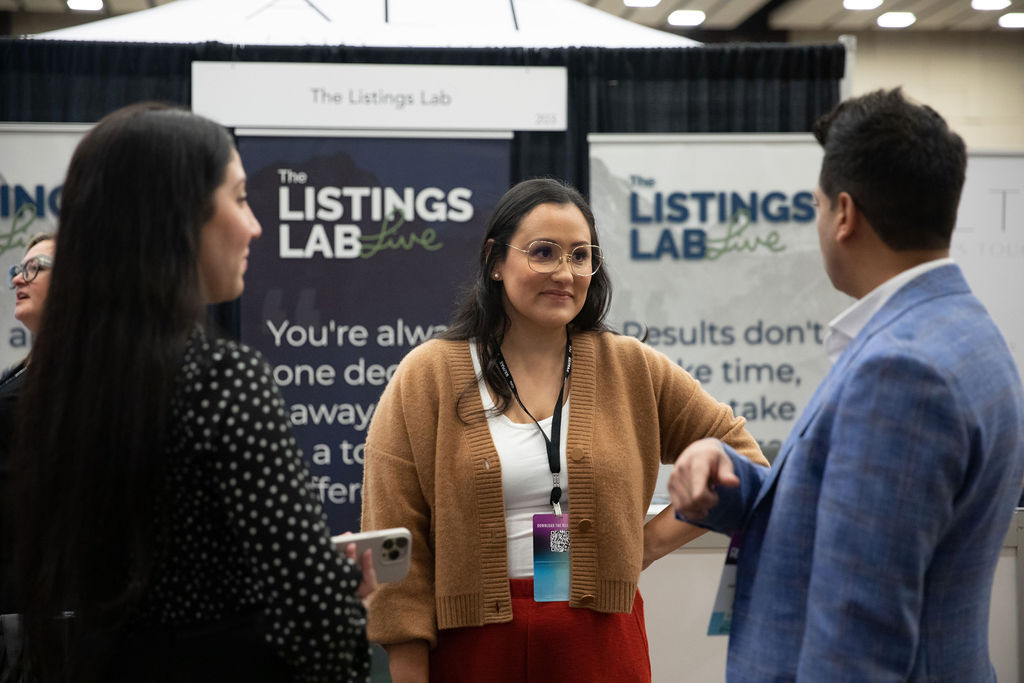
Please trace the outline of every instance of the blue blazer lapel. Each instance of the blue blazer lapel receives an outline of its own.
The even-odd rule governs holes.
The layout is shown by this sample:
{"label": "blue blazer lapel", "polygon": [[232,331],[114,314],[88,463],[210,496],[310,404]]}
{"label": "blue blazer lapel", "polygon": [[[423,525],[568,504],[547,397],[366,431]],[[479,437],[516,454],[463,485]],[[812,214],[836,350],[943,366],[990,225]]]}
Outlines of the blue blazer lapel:
{"label": "blue blazer lapel", "polygon": [[755,509],[772,489],[786,460],[793,449],[795,441],[800,438],[815,418],[825,400],[832,392],[832,388],[843,375],[848,364],[849,354],[844,353],[832,367],[823,380],[818,386],[804,410],[801,414],[772,464],[768,477],[762,485],[751,510]]}
{"label": "blue blazer lapel", "polygon": [[848,367],[871,338],[895,319],[928,299],[946,295],[970,293],[970,289],[959,267],[953,263],[933,269],[916,278],[898,290],[869,321],[845,350],[818,387],[794,426],[782,448],[773,463],[768,477],[763,484],[751,509],[755,509],[772,489],[788,456],[793,449],[795,441],[802,436],[817,414],[826,398],[832,393],[833,388],[845,374]]}

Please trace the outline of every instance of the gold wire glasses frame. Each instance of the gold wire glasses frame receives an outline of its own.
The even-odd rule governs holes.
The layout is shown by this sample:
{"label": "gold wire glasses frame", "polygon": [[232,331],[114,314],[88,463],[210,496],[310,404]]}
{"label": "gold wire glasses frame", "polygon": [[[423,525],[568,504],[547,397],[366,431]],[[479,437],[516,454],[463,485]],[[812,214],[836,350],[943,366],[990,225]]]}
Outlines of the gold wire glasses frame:
{"label": "gold wire glasses frame", "polygon": [[567,262],[573,274],[579,276],[591,276],[599,270],[603,262],[603,257],[600,247],[593,245],[579,245],[574,247],[568,256],[564,255],[562,247],[556,243],[544,240],[534,240],[524,249],[505,243],[507,247],[526,254],[528,264],[531,270],[544,274],[553,272],[559,268],[563,260]]}
{"label": "gold wire glasses frame", "polygon": [[12,266],[8,269],[8,283],[10,288],[15,288],[14,279],[17,275],[21,274],[26,283],[33,281],[37,276],[39,272],[52,268],[53,264],[53,260],[49,256],[41,255],[27,259],[24,263]]}

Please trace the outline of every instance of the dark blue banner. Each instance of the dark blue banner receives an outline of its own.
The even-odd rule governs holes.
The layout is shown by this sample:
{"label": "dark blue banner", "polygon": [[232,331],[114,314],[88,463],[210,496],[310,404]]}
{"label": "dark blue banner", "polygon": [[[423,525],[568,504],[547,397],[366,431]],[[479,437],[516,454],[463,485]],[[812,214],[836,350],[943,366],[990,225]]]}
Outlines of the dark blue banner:
{"label": "dark blue banner", "polygon": [[269,361],[286,400],[295,435],[307,459],[334,533],[359,528],[364,437],[380,394],[401,358],[415,345],[445,328],[460,292],[472,274],[488,218],[509,183],[509,140],[485,139],[317,138],[241,137],[237,144],[247,173],[250,202],[264,233],[252,246],[241,309],[242,341],[260,350]]}

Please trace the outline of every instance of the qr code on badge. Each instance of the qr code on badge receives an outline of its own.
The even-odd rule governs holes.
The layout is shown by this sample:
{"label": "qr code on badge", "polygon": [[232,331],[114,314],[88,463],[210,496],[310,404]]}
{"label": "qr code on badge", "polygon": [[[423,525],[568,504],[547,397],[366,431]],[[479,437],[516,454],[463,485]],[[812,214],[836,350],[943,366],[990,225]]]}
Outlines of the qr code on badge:
{"label": "qr code on badge", "polygon": [[570,535],[568,529],[557,529],[550,532],[550,550],[553,552],[565,552],[569,551],[570,543]]}

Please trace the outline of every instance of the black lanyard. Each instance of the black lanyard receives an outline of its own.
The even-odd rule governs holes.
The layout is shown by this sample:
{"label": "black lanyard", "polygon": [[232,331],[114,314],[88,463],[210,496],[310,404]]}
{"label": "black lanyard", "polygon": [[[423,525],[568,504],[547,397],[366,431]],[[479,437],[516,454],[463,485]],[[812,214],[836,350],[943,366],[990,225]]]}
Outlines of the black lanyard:
{"label": "black lanyard", "polygon": [[550,500],[556,515],[561,516],[560,500],[562,492],[560,485],[560,433],[565,383],[570,373],[572,362],[572,353],[571,342],[567,331],[566,336],[565,369],[560,390],[552,417],[550,439],[544,432],[537,421],[527,409],[521,400],[515,385],[512,375],[502,354],[500,348],[496,350],[495,357],[500,370],[519,405],[537,426],[545,442],[553,483]]}

